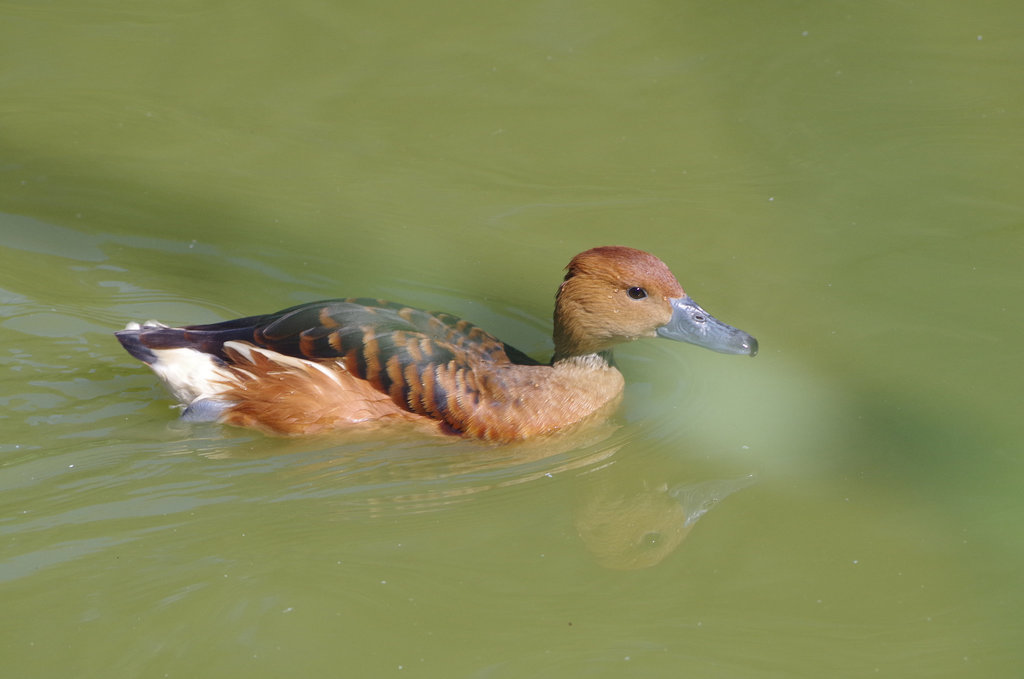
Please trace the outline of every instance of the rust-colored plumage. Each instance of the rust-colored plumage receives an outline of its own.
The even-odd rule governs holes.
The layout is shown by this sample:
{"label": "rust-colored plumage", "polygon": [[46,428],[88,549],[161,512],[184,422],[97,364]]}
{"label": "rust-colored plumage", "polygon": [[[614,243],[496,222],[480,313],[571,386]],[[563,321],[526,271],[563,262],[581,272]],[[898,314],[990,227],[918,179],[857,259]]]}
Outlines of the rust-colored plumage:
{"label": "rust-colored plumage", "polygon": [[623,388],[622,375],[608,362],[612,345],[661,333],[673,317],[673,300],[688,299],[666,266],[654,256],[631,248],[607,247],[586,251],[573,259],[557,296],[554,323],[555,356],[550,364],[541,364],[474,325],[444,313],[430,313],[381,300],[355,298],[305,304],[271,314],[207,325],[172,328],[153,323],[133,325],[116,334],[128,351],[151,366],[186,407],[185,417],[215,420],[281,434],[311,434],[349,427],[408,422],[429,430],[495,441],[513,441],[561,430],[614,407]]}

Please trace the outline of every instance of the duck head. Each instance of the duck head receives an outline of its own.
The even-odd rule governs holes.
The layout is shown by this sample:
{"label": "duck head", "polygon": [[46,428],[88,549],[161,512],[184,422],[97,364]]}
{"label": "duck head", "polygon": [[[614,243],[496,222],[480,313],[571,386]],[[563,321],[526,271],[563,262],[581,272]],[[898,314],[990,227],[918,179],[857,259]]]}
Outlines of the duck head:
{"label": "duck head", "polygon": [[639,250],[618,246],[607,246],[588,250],[574,257],[567,267],[567,274],[557,293],[554,317],[555,360],[607,351],[617,344],[645,337],[661,337],[690,343],[723,353],[756,355],[758,346],[755,338],[712,317],[687,295],[666,265],[659,258]]}

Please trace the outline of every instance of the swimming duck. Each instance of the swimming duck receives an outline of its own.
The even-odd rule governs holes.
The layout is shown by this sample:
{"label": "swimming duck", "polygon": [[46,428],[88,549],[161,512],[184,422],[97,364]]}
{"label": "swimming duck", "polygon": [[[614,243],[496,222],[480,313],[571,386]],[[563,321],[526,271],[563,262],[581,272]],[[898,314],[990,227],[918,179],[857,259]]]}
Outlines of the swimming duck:
{"label": "swimming duck", "polygon": [[446,433],[497,442],[522,440],[571,427],[614,406],[624,387],[623,375],[612,365],[611,350],[615,345],[645,337],[659,337],[696,344],[722,353],[756,355],[758,346],[753,336],[716,320],[688,297],[666,265],[654,255],[625,246],[593,247],[572,259],[557,293],[554,315],[554,355],[549,363],[541,364],[472,324],[445,313],[430,313],[382,300],[355,298],[301,304],[278,312],[205,325],[170,327],[156,322],[132,323],[115,335],[131,355],[149,365],[184,407],[183,419],[246,426],[281,435],[313,434],[371,423],[413,422]]}

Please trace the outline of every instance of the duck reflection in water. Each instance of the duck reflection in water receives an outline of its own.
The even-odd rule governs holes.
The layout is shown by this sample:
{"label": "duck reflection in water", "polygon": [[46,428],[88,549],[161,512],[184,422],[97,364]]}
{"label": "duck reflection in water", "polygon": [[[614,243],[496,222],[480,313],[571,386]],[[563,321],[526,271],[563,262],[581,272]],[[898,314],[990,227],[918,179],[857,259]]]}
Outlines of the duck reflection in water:
{"label": "duck reflection in water", "polygon": [[328,456],[315,463],[288,468],[289,482],[311,488],[335,487],[340,491],[336,510],[344,517],[393,521],[396,517],[445,511],[464,504],[487,500],[487,495],[518,486],[530,493],[541,492],[535,484],[559,484],[557,495],[568,497],[573,526],[582,546],[601,567],[617,570],[636,570],[656,566],[678,549],[701,518],[733,493],[755,483],[754,475],[696,481],[682,480],[688,476],[668,460],[654,464],[628,441],[623,441],[624,428],[609,422],[565,436],[497,447],[464,442],[427,447],[415,445],[414,440],[389,439],[382,448],[354,448],[347,453]]}
{"label": "duck reflection in water", "polygon": [[648,568],[658,564],[677,549],[700,518],[731,494],[754,483],[754,477],[749,475],[737,478],[670,485],[666,482],[641,481],[627,490],[620,485],[598,482],[586,492],[575,514],[574,523],[581,538],[597,563],[609,569],[632,570]]}

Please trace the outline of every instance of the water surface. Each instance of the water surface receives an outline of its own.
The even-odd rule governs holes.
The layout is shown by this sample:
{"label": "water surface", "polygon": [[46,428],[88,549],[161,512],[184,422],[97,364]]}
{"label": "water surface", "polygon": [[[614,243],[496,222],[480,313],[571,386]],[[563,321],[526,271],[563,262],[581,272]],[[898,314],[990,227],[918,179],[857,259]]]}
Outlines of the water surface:
{"label": "water surface", "polygon": [[[9,676],[247,676],[620,677],[1016,676],[1022,669],[1020,356],[1024,216],[1020,23],[1024,12],[1012,3],[516,3],[182,3],[144,5],[106,2],[0,3],[0,150],[0,546],[0,647]],[[551,303],[565,263],[578,251],[607,243],[645,248],[667,261],[689,293],[719,317],[758,336],[763,351],[754,361],[653,340],[617,350],[628,385],[623,407],[606,429],[554,449],[498,448],[404,436],[282,440],[216,426],[184,426],[154,377],[124,353],[110,334],[129,320],[204,323],[335,296],[378,296],[464,316],[539,359],[548,357]]]}

